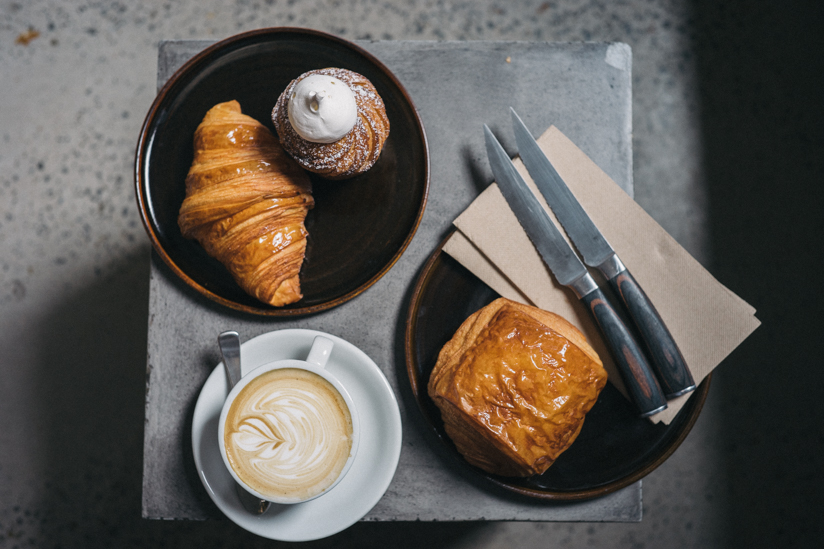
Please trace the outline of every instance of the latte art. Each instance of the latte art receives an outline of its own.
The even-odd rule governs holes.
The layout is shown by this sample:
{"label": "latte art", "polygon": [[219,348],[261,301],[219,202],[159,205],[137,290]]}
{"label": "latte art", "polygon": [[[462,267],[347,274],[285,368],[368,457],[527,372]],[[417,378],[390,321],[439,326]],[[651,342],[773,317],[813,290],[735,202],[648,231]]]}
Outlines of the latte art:
{"label": "latte art", "polygon": [[226,418],[224,440],[228,460],[238,477],[262,495],[275,498],[301,500],[315,496],[333,484],[346,464],[352,448],[352,417],[344,399],[331,383],[314,373],[296,368],[283,368],[264,373],[244,387],[232,404]]}

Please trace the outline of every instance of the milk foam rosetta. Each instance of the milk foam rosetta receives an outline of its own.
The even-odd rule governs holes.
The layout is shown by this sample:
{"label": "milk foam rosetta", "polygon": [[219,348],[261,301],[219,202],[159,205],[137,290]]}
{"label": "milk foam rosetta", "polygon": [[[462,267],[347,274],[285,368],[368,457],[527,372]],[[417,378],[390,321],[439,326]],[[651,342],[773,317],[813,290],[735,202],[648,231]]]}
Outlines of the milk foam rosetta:
{"label": "milk foam rosetta", "polygon": [[311,372],[293,368],[284,368],[264,373],[244,387],[232,404],[226,418],[224,440],[228,460],[239,478],[262,495],[283,500],[302,500],[315,496],[332,485],[340,474],[350,455],[353,431],[351,414],[342,396],[327,380]]}

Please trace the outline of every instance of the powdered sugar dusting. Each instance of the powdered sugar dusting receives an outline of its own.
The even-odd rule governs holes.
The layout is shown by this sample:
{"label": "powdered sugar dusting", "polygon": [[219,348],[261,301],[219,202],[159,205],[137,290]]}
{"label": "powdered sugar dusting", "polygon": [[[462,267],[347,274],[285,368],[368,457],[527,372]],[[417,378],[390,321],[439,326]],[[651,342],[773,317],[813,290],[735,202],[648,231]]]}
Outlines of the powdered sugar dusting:
{"label": "powdered sugar dusting", "polygon": [[[282,146],[303,168],[331,179],[344,179],[364,172],[370,168],[378,158],[389,132],[389,123],[383,101],[370,81],[363,76],[350,70],[339,68],[325,68],[307,72],[291,82],[280,96],[273,110],[272,118]],[[332,76],[346,83],[354,94],[358,112],[358,118],[352,130],[341,139],[332,143],[314,143],[301,138],[288,121],[288,103],[295,85],[301,80],[313,74]]]}

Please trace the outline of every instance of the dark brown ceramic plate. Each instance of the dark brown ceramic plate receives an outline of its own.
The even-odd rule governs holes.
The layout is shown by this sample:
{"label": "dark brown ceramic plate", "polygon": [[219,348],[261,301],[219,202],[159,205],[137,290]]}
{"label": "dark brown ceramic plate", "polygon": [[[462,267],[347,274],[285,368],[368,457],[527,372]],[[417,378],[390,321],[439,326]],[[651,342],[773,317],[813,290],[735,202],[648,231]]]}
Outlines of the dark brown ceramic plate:
{"label": "dark brown ceramic plate", "polygon": [[439,411],[427,394],[427,382],[440,350],[467,317],[499,296],[460,264],[442,251],[444,240],[425,265],[415,287],[408,315],[406,338],[406,359],[409,378],[415,398],[426,421],[460,464],[493,484],[526,496],[548,500],[571,501],[588,499],[608,494],[635,482],[651,472],[668,458],[685,438],[699,415],[709,389],[711,375],[703,381],[670,425],[654,424],[639,417],[620,393],[608,384],[587,416],[581,433],[572,446],[542,475],[524,478],[501,477],[489,474],[472,466],[463,459],[445,432]]}
{"label": "dark brown ceramic plate", "polygon": [[[176,72],[159,93],[146,117],[137,146],[135,173],[137,200],[145,228],[157,253],[183,281],[212,300],[235,309],[261,315],[284,316],[306,314],[334,307],[358,295],[384,275],[403,253],[419,225],[427,199],[429,183],[428,147],[422,123],[405,88],[381,62],[357,45],[331,35],[306,29],[272,28],[244,33],[216,43],[194,57]],[[215,104],[234,99],[239,101],[243,112],[257,119],[275,132],[269,115],[279,95],[291,80],[308,70],[332,66],[346,68],[362,74],[374,84],[385,102],[391,130],[379,160],[366,174],[336,183],[312,176],[315,205],[307,217],[308,247],[300,277],[304,299],[285,307],[273,308],[244,293],[220,263],[208,256],[196,242],[183,238],[177,224],[178,211],[185,196],[184,181],[193,157],[193,133],[207,111]]]}

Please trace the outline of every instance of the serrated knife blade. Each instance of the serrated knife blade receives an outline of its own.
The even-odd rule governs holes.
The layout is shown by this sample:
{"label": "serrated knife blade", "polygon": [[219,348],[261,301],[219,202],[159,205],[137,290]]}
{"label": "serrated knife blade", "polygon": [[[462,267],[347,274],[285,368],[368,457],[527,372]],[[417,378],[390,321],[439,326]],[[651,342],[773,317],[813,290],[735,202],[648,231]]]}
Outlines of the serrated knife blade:
{"label": "serrated knife blade", "polygon": [[499,188],[527,234],[546,264],[561,285],[573,287],[577,294],[586,293],[596,285],[578,257],[564,239],[560,232],[545,212],[525,183],[508,156],[488,127],[484,125],[486,143],[489,160]]}
{"label": "serrated knife blade", "polygon": [[544,196],[561,224],[568,234],[587,265],[597,268],[616,253],[594,224],[541,149],[514,109],[510,109],[512,118],[514,131],[519,154],[535,184]]}

